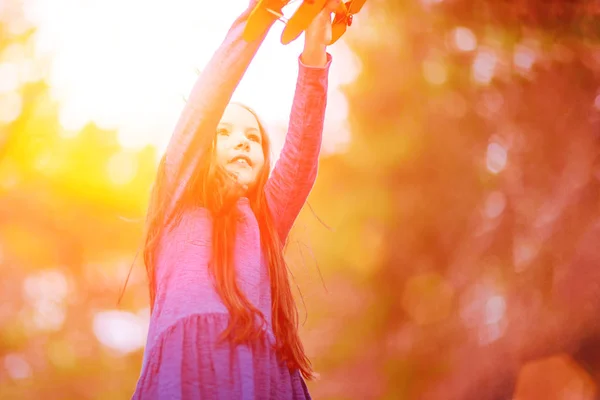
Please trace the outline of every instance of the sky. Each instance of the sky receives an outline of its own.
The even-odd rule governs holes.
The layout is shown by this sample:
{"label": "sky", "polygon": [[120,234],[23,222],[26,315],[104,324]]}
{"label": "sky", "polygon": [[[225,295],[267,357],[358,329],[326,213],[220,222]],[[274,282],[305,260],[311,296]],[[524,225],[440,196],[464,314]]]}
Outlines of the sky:
{"label": "sky", "polygon": [[[232,22],[248,4],[248,0],[32,0],[25,4],[26,17],[39,25],[34,49],[38,57],[50,60],[50,83],[53,97],[61,103],[61,122],[67,135],[76,131],[89,121],[93,121],[102,128],[117,129],[120,143],[127,148],[138,148],[151,143],[164,150],[186,98],[197,76],[221,42]],[[303,37],[284,47],[279,40],[284,24],[277,22],[234,95],[234,100],[241,101],[254,108],[267,123],[276,150],[282,145],[292,102],[298,68],[297,59],[302,50]],[[360,63],[342,39],[328,49],[334,58],[330,73],[330,84],[324,143],[324,152],[340,150],[349,139],[346,100],[339,87],[354,80],[360,70]],[[295,8],[297,2],[283,10],[288,17]]]}

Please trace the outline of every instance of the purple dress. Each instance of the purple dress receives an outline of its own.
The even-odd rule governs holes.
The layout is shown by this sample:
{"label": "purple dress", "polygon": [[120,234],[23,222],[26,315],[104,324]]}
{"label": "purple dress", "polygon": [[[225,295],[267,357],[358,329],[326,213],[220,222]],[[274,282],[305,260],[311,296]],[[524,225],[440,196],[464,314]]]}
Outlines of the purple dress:
{"label": "purple dress", "polygon": [[[217,338],[229,323],[227,310],[215,290],[207,267],[211,253],[212,222],[209,212],[202,208],[187,211],[179,223],[163,233],[156,258],[156,299],[151,318],[142,368],[133,399],[309,399],[310,395],[298,370],[291,371],[278,358],[272,347],[275,341],[271,326],[271,297],[269,275],[260,244],[260,234],[256,218],[246,198],[241,198],[237,204],[241,216],[238,222],[235,255],[238,284],[248,300],[262,312],[268,322],[265,339],[246,345],[233,346],[228,343],[217,343]],[[242,40],[242,32],[254,1],[234,23],[222,44],[199,78],[180,118],[166,152],[166,182],[170,198],[166,200],[169,210],[180,199],[193,174],[194,166],[210,145],[218,123],[233,93],[264,38],[251,43]],[[328,65],[322,68],[305,66],[299,60],[299,73],[286,141],[280,157],[265,188],[265,194],[281,239],[285,240],[315,181],[323,128],[330,59],[328,54]]]}

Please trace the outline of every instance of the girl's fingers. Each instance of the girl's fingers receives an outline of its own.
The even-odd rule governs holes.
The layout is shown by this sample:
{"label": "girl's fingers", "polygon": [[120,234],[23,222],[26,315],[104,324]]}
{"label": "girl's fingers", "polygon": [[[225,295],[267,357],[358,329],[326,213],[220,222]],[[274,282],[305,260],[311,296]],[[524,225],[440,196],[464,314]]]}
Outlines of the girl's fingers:
{"label": "girl's fingers", "polygon": [[327,12],[331,13],[335,12],[341,1],[342,0],[329,0],[326,4],[324,8]]}

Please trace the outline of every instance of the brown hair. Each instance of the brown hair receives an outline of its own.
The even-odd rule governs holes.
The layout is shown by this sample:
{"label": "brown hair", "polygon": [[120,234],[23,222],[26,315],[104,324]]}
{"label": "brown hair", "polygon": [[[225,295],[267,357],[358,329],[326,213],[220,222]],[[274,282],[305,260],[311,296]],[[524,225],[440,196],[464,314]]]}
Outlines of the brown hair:
{"label": "brown hair", "polygon": [[[257,320],[265,323],[264,315],[250,303],[237,284],[234,262],[236,215],[235,201],[224,202],[223,188],[217,177],[217,168],[214,162],[214,140],[212,150],[203,156],[196,168],[195,179],[188,187],[182,200],[176,206],[172,215],[165,216],[161,206],[165,202],[164,183],[164,156],[159,165],[147,216],[143,255],[149,281],[151,311],[154,306],[156,292],[155,261],[156,252],[163,229],[173,222],[177,223],[188,208],[199,205],[208,209],[213,217],[212,259],[209,266],[214,279],[215,287],[229,313],[229,324],[220,336],[222,340],[229,339],[235,344],[243,343],[262,338],[263,332],[257,324]],[[248,192],[247,196],[259,226],[262,250],[268,265],[272,299],[272,327],[276,340],[275,349],[279,357],[292,370],[299,369],[305,379],[310,379],[314,377],[310,362],[304,351],[298,332],[298,313],[289,282],[286,264],[283,255],[283,243],[277,231],[265,197],[264,188],[268,179],[271,165],[270,148],[270,141],[263,124],[255,112],[245,105],[236,103],[252,113],[257,118],[262,138],[262,145],[265,161],[256,183]]]}

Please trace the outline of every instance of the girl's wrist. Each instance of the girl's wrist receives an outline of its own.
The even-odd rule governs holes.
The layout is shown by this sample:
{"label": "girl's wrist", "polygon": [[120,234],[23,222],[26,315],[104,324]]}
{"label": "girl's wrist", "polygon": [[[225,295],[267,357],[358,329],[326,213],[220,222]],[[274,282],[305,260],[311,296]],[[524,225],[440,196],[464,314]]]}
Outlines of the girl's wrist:
{"label": "girl's wrist", "polygon": [[301,56],[302,61],[305,65],[322,67],[327,64],[327,52],[326,54],[327,47],[325,44],[321,44],[311,43],[305,43],[303,52]]}

